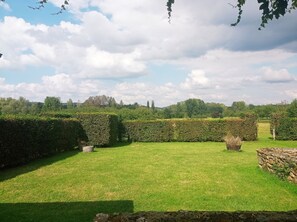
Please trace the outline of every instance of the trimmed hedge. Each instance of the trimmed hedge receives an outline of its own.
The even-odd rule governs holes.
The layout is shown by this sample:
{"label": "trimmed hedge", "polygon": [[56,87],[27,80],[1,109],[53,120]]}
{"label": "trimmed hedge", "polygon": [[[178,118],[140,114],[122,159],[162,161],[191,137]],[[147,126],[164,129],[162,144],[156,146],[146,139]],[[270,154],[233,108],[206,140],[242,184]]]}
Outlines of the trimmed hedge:
{"label": "trimmed hedge", "polygon": [[223,141],[223,138],[229,133],[235,136],[239,136],[242,140],[251,141],[257,139],[257,120],[255,116],[250,115],[242,119],[238,118],[222,119],[181,119],[167,120],[145,121],[127,121],[123,123],[126,135],[130,141],[149,142],[168,142],[172,141],[187,142],[210,141]]}
{"label": "trimmed hedge", "polygon": [[87,142],[92,145],[105,147],[106,146],[110,146],[114,145],[117,141],[118,137],[118,119],[117,115],[113,114],[109,114],[89,113],[79,113],[75,115],[74,115],[80,122],[87,136]]}
{"label": "trimmed hedge", "polygon": [[157,120],[155,121],[131,121],[123,122],[124,129],[128,137],[128,140],[136,141],[149,142],[168,142],[172,141],[173,136],[174,132],[171,121]]}
{"label": "trimmed hedge", "polygon": [[30,161],[39,158],[68,150],[74,149],[78,145],[78,141],[84,138],[83,130],[79,121],[72,119],[62,120],[64,119],[55,119],[20,117],[2,117],[0,120],[0,168],[11,166],[19,165]]}
{"label": "trimmed hedge", "polygon": [[275,135],[277,140],[297,140],[297,118],[290,118],[283,114],[274,114],[271,119],[271,123],[270,128],[271,126],[271,133],[274,128],[275,130]]}

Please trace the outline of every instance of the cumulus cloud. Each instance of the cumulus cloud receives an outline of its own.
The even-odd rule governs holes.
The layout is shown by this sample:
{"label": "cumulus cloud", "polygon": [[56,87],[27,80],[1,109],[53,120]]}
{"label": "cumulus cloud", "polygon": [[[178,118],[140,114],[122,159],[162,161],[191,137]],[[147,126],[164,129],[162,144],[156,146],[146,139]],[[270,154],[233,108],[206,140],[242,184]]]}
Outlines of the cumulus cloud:
{"label": "cumulus cloud", "polygon": [[185,81],[181,83],[181,87],[185,89],[192,89],[198,87],[204,87],[208,85],[209,81],[209,80],[206,76],[205,72],[202,70],[193,70],[188,76]]}
{"label": "cumulus cloud", "polygon": [[[69,9],[71,19],[55,25],[33,24],[28,20],[11,16],[4,17],[0,22],[0,48],[3,55],[0,62],[0,96],[15,96],[22,95],[31,99],[43,100],[44,96],[51,95],[82,100],[93,95],[107,94],[127,103],[139,102],[144,104],[148,100],[155,100],[156,105],[168,105],[192,97],[218,102],[230,103],[235,100],[248,100],[252,103],[271,102],[289,98],[294,95],[297,48],[295,23],[297,15],[293,13],[269,24],[264,30],[258,31],[260,15],[257,2],[248,0],[242,21],[236,28],[229,26],[236,18],[238,12],[228,5],[229,0],[200,2],[193,0],[175,2],[171,24],[169,24],[164,3],[158,0],[78,0],[71,2]],[[31,67],[46,68],[52,71],[40,72],[38,83],[23,82],[17,81],[17,75],[24,70],[29,73]],[[150,71],[153,64],[163,64],[167,67],[173,67],[183,70],[177,75],[164,80],[162,71],[170,74],[170,70],[162,70],[153,77]],[[6,70],[16,70],[14,84],[8,83],[1,75],[7,76]],[[276,93],[271,87],[271,83],[283,83]],[[50,0],[55,5],[60,8],[61,0]]]}
{"label": "cumulus cloud", "polygon": [[269,83],[285,83],[290,82],[295,80],[294,76],[289,73],[287,69],[285,69],[275,70],[269,67],[264,67],[263,69],[262,67],[263,75],[262,80]]}

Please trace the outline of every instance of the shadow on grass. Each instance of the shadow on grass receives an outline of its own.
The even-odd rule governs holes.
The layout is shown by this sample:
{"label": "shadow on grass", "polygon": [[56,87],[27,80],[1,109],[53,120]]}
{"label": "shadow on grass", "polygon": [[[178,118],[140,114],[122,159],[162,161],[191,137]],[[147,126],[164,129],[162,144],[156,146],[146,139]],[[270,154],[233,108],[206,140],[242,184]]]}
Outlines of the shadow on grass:
{"label": "shadow on grass", "polygon": [[111,145],[113,146],[102,146],[101,147],[99,146],[94,148],[105,149],[109,149],[118,148],[122,148],[126,146],[128,146],[133,142],[128,141],[125,141],[121,142],[116,142],[118,143]]}
{"label": "shadow on grass", "polygon": [[95,217],[97,213],[120,213],[122,212],[133,213],[134,207],[133,201],[129,200],[121,200],[117,201],[105,201],[83,202],[70,202],[66,203],[62,202],[44,203],[0,203],[0,219],[2,222],[6,222],[16,221],[20,222],[27,221],[41,221],[45,222],[60,221],[92,221]]}
{"label": "shadow on grass", "polygon": [[71,151],[67,151],[63,153],[57,154],[53,155],[55,156],[45,157],[40,159],[34,160],[31,162],[24,165],[14,167],[6,168],[0,170],[0,182],[16,177],[19,175],[27,173],[38,169],[44,166],[47,166],[59,161],[66,159],[79,153],[79,151],[77,150],[73,150]]}

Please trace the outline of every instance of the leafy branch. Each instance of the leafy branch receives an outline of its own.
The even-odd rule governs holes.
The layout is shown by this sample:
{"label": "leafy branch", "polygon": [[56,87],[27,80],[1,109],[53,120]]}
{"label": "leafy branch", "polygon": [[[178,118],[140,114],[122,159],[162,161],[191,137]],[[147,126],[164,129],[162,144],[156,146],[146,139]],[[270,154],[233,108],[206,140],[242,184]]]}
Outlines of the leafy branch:
{"label": "leafy branch", "polygon": [[172,5],[173,5],[175,0],[168,0],[166,6],[167,6],[168,16],[169,22],[170,22],[172,10]]}
{"label": "leafy branch", "polygon": [[[259,29],[260,30],[266,26],[270,20],[277,19],[278,19],[282,16],[283,16],[287,13],[291,13],[292,11],[297,9],[297,0],[257,0],[259,5],[259,10],[262,11],[261,21]],[[238,9],[238,13],[236,22],[231,24],[231,26],[235,26],[239,24],[241,20],[243,12],[243,9],[242,9],[246,2],[246,0],[237,0],[237,4],[233,5],[229,3],[233,8],[237,8]],[[167,0],[167,7],[169,22],[172,14],[172,5],[174,2],[174,0]]]}
{"label": "leafy branch", "polygon": [[[36,5],[38,6],[28,6],[28,8],[35,10],[39,10],[45,7],[45,6],[48,2],[48,0],[40,0],[36,2]],[[60,6],[60,10],[57,12],[56,13],[52,13],[53,15],[57,15],[62,13],[62,12],[66,10],[66,9],[69,4],[69,1],[71,0],[64,0],[64,3]],[[5,0],[0,0],[0,1],[5,2]]]}

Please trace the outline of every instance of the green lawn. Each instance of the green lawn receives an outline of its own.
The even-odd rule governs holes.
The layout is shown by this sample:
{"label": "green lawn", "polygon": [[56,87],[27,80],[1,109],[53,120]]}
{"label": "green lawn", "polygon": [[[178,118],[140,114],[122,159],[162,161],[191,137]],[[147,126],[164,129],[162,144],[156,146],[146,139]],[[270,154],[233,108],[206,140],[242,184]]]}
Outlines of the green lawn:
{"label": "green lawn", "polygon": [[280,180],[274,176],[260,170],[257,165],[256,149],[267,147],[297,147],[297,141],[272,141],[269,137],[269,124],[262,122],[259,126],[260,139],[254,142],[244,142],[241,152],[231,152],[225,151],[225,144],[212,142],[198,143],[134,143],[112,148],[97,149],[92,153],[67,152],[53,157],[36,161],[28,165],[6,170],[0,171],[0,221],[91,221],[97,212],[120,212],[153,211],[197,210],[218,211],[253,210],[283,211],[297,209],[297,186],[288,182]]}

